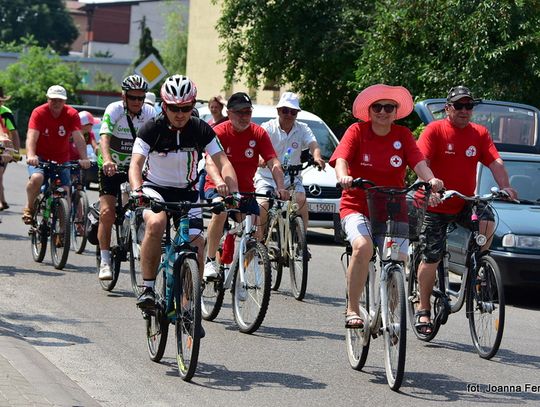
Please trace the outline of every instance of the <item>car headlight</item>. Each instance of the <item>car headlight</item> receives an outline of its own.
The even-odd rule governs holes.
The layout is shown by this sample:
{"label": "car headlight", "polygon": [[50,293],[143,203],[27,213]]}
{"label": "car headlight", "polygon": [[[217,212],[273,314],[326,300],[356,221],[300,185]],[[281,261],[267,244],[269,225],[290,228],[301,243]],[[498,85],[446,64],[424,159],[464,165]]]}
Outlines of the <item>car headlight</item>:
{"label": "car headlight", "polygon": [[526,236],[510,234],[505,234],[502,239],[502,247],[509,247],[527,249],[540,249],[540,236]]}

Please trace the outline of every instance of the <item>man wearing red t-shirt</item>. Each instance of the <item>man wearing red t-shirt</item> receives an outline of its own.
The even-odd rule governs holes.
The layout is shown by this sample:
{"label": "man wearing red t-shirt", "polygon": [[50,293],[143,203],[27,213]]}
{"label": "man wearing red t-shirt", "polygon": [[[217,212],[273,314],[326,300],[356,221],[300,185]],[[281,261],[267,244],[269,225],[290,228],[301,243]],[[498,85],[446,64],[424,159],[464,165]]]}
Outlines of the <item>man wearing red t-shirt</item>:
{"label": "man wearing red t-shirt", "polygon": [[[418,144],[435,176],[443,180],[446,188],[456,190],[466,195],[471,195],[475,193],[477,164],[481,163],[490,169],[497,184],[513,198],[517,197],[516,191],[510,187],[508,175],[503,162],[499,155],[487,129],[483,126],[470,122],[475,102],[469,89],[463,86],[457,86],[449,90],[445,107],[447,118],[430,123],[419,137]],[[432,332],[430,296],[435,282],[436,269],[442,257],[446,243],[447,227],[450,222],[457,222],[463,226],[470,228],[471,207],[459,198],[455,197],[434,207],[429,207],[425,217],[421,238],[423,254],[418,270],[418,279],[420,291],[420,299],[415,318],[415,327],[420,334],[428,334]],[[489,250],[494,229],[493,213],[482,208],[480,219],[480,230],[489,238],[482,250]]]}
{"label": "man wearing red t-shirt", "polygon": [[[242,92],[232,94],[227,103],[227,108],[229,120],[214,127],[215,132],[236,173],[240,192],[254,192],[255,190],[253,178],[258,167],[260,155],[271,170],[272,176],[276,183],[280,199],[289,199],[289,194],[284,185],[284,174],[267,132],[260,126],[251,122],[252,102],[248,95]],[[213,214],[208,227],[207,238],[208,256],[204,271],[204,278],[209,279],[218,277],[218,268],[215,260],[215,256],[226,219],[226,212],[218,215]],[[205,186],[205,197],[210,200],[229,193],[224,181],[216,170],[211,158],[207,156],[206,163],[207,176]],[[240,211],[258,215],[258,205],[256,199],[252,198],[243,202],[240,207]]]}
{"label": "man wearing red t-shirt", "polygon": [[[81,132],[81,125],[78,113],[75,109],[65,104],[67,97],[66,91],[62,86],[54,85],[47,90],[47,102],[33,110],[29,121],[26,144],[29,179],[26,188],[28,201],[26,206],[23,210],[23,222],[31,225],[34,208],[34,201],[38,194],[41,186],[49,175],[44,173],[43,169],[39,167],[40,160],[47,160],[64,163],[70,160],[70,135],[73,135],[73,139],[77,146],[81,158],[80,163],[82,168],[87,168],[91,165],[87,158],[86,145]],[[61,179],[64,189],[68,192],[70,183],[70,171],[67,169],[61,172]]]}
{"label": "man wearing red t-shirt", "polygon": [[[433,176],[415,142],[412,133],[406,127],[395,125],[394,121],[408,116],[413,109],[414,103],[408,90],[403,87],[378,84],[364,89],[356,98],[353,105],[353,115],[364,122],[356,122],[348,128],[328,163],[335,168],[337,178],[343,189],[340,210],[341,225],[353,250],[347,270],[347,307],[345,321],[345,327],[349,329],[362,329],[365,322],[359,308],[359,300],[367,280],[369,265],[373,252],[372,228],[365,194],[361,189],[351,188],[353,179],[360,177],[372,181],[378,186],[403,187],[407,165],[414,170],[420,178],[430,183],[435,191],[442,187],[442,182]],[[406,260],[409,239],[395,239],[400,248],[400,260]],[[378,245],[383,244],[377,240]]]}

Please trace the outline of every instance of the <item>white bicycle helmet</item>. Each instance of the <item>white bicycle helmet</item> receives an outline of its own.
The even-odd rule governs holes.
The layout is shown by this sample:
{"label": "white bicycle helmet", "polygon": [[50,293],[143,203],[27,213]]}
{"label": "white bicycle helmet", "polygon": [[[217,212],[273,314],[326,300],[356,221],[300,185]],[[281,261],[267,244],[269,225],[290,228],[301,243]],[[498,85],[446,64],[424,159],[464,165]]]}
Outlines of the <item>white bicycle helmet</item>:
{"label": "white bicycle helmet", "polygon": [[146,92],[148,89],[148,84],[141,76],[137,75],[131,75],[123,79],[121,87],[123,91],[136,90],[141,90]]}
{"label": "white bicycle helmet", "polygon": [[167,104],[182,104],[191,102],[195,102],[197,94],[197,89],[195,85],[188,77],[181,75],[173,75],[165,80],[160,91],[162,101]]}

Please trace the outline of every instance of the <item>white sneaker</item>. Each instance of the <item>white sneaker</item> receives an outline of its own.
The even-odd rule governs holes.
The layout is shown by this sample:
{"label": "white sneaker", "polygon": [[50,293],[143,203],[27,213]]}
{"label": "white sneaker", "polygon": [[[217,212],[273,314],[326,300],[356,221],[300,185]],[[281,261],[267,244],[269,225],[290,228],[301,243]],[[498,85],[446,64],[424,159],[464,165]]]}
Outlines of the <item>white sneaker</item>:
{"label": "white sneaker", "polygon": [[108,264],[101,264],[100,267],[99,274],[98,278],[101,280],[112,280],[113,278],[113,274],[111,268],[112,267]]}
{"label": "white sneaker", "polygon": [[218,277],[219,275],[219,269],[216,261],[214,260],[215,261],[210,261],[206,263],[204,267],[204,271],[203,275],[204,279],[214,279]]}
{"label": "white sneaker", "polygon": [[248,293],[247,294],[247,289],[242,285],[238,287],[237,292],[237,296],[240,301],[246,301]]}

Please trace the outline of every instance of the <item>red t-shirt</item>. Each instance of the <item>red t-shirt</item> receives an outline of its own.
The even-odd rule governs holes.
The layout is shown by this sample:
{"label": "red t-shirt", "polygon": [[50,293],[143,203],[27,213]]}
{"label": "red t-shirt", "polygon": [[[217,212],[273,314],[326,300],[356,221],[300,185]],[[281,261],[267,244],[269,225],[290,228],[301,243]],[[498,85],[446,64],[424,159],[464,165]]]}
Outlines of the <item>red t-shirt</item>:
{"label": "red t-shirt", "polygon": [[28,128],[39,131],[39,135],[36,147],[36,155],[45,160],[50,160],[62,163],[70,160],[70,137],[73,131],[81,130],[81,125],[78,113],[75,109],[69,106],[65,105],[59,117],[55,119],[51,113],[48,104],[46,103],[33,109],[29,122]]}
{"label": "red t-shirt", "polygon": [[[259,155],[266,161],[277,157],[270,139],[266,131],[262,127],[252,122],[247,129],[241,132],[235,131],[230,121],[226,121],[213,128],[224,150],[236,173],[240,192],[251,192],[255,191],[253,178],[258,167]],[[206,177],[205,190],[216,187],[209,176]]]}
{"label": "red t-shirt", "polygon": [[[70,138],[70,160],[78,160],[80,159],[80,155],[72,136]],[[92,130],[88,133],[83,133],[83,136],[87,145],[92,145],[92,141],[96,140],[95,139],[95,136]]]}
{"label": "red t-shirt", "polygon": [[[471,195],[475,193],[477,167],[478,161],[487,166],[500,157],[487,129],[483,126],[470,122],[465,128],[461,129],[452,125],[448,118],[430,123],[422,133],[417,143],[419,148],[425,156],[434,175],[443,181],[446,189],[457,190],[466,195]],[[430,211],[439,213],[456,214],[462,209],[465,203],[462,199],[455,197],[435,207],[429,207]]]}
{"label": "red t-shirt", "polygon": [[[389,133],[384,136],[378,136],[371,130],[371,121],[355,123],[348,128],[331,158],[329,164],[334,167],[338,158],[346,159],[349,166],[349,175],[355,178],[363,178],[374,182],[377,186],[404,187],[404,182],[407,164],[412,169],[425,158],[417,147],[412,134],[408,128],[393,124]],[[343,189],[340,207],[340,217],[343,218],[352,213],[368,214],[367,204],[364,191],[359,188]]]}

